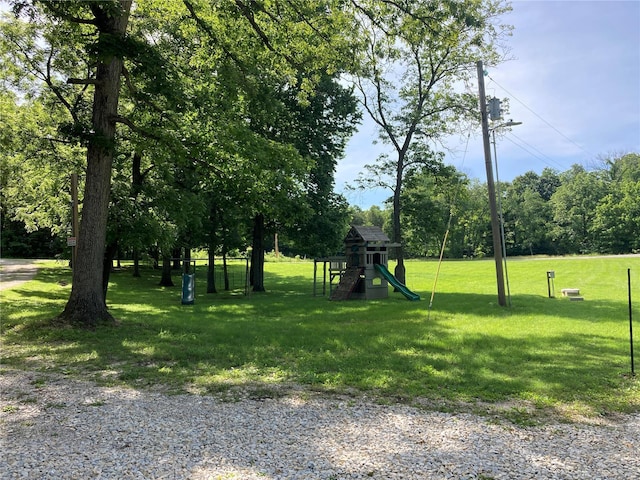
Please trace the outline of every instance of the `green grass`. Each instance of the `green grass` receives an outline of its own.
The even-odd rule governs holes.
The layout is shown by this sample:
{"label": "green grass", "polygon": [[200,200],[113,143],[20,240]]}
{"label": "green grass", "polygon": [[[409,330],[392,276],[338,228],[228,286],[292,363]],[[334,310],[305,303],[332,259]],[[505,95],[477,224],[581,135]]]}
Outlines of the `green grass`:
{"label": "green grass", "polygon": [[[205,269],[198,266],[195,305],[180,305],[180,287],[158,287],[159,271],[144,269],[141,278],[132,278],[129,268],[113,273],[107,303],[121,325],[89,331],[49,327],[47,321],[62,310],[70,291],[71,272],[55,262],[44,263],[35,281],[0,293],[2,305],[2,363],[6,366],[94,379],[100,383],[129,385],[136,388],[159,387],[167,391],[209,393],[231,398],[243,395],[260,398],[285,394],[291,388],[374,397],[377,401],[418,403],[444,409],[483,409],[487,405],[506,405],[502,414],[516,423],[527,423],[532,416],[530,410],[569,417],[640,411],[640,387],[637,378],[630,377],[627,268],[632,268],[632,284],[637,291],[640,282],[640,258],[590,258],[512,259],[508,263],[512,308],[498,307],[493,261],[444,261],[432,307],[428,310],[437,261],[411,261],[407,263],[407,285],[422,296],[421,302],[410,302],[397,293],[384,300],[335,302],[313,295],[313,262],[266,263],[265,294],[242,295],[242,290],[205,295]],[[560,296],[561,288],[580,288],[584,302],[572,302]],[[547,270],[555,270],[556,298],[547,298]],[[241,272],[245,265],[232,265]]]}

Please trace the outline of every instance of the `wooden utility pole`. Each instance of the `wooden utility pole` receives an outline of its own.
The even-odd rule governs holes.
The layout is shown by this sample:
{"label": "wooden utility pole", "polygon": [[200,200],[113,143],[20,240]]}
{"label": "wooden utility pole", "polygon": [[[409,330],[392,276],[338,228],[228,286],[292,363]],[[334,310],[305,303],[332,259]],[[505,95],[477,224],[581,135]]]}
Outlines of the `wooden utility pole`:
{"label": "wooden utility pole", "polygon": [[78,223],[78,174],[74,173],[71,175],[72,205],[72,236],[74,240],[72,247],[72,268],[75,268],[76,264],[77,247],[78,237],[78,230],[79,232]]}
{"label": "wooden utility pole", "polygon": [[504,279],[502,253],[502,246],[496,200],[496,194],[493,175],[489,129],[487,114],[487,109],[484,80],[484,71],[482,61],[477,61],[477,69],[479,92],[479,99],[482,127],[484,151],[488,190],[492,232],[493,247],[496,270],[498,297],[498,304],[501,306],[506,306],[505,286]]}

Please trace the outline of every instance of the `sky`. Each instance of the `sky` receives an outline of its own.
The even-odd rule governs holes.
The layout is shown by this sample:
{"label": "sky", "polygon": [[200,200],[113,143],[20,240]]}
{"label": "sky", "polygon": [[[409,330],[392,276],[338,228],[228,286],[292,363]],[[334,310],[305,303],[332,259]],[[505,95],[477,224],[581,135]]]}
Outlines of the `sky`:
{"label": "sky", "polygon": [[[514,0],[511,12],[502,17],[503,22],[514,26],[512,36],[507,39],[511,60],[487,69],[485,87],[487,96],[509,98],[509,113],[504,119],[523,123],[497,136],[496,145],[499,181],[509,181],[531,170],[540,174],[545,167],[565,172],[575,163],[591,167],[599,158],[632,152],[640,153],[640,0],[614,1],[546,1]],[[378,137],[374,125],[363,116],[363,123],[347,145],[344,159],[339,161],[336,171],[336,190],[345,195],[350,204],[366,209],[373,205],[383,206],[383,202],[392,194],[389,190],[350,191],[344,186],[352,183],[366,163],[372,163],[385,147],[372,142]],[[449,139],[445,161],[471,177],[486,183],[487,178],[480,125],[467,140],[467,136]]]}

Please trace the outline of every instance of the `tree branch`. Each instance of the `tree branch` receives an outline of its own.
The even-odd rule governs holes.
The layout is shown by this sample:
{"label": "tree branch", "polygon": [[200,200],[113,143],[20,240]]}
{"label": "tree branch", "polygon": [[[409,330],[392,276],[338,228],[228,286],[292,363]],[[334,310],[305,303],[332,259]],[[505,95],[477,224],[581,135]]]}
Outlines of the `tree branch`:
{"label": "tree branch", "polygon": [[216,44],[220,46],[227,56],[232,59],[234,63],[238,66],[241,72],[246,76],[246,70],[243,62],[220,41],[211,27],[199,17],[194,8],[193,4],[188,0],[183,0],[183,3],[189,12],[191,18],[195,21],[197,26],[205,32]]}
{"label": "tree branch", "polygon": [[52,14],[61,19],[73,23],[80,24],[93,25],[97,27],[98,23],[96,19],[89,19],[75,16],[67,14],[63,9],[58,8],[55,4],[58,3],[63,3],[61,2],[54,2],[50,1],[48,2],[43,2],[46,7]]}
{"label": "tree branch", "polygon": [[95,79],[92,79],[68,78],[66,81],[67,84],[84,85],[97,85],[101,82]]}
{"label": "tree branch", "polygon": [[127,126],[132,131],[146,138],[150,138],[164,143],[163,137],[148,131],[136,125],[129,119],[120,115],[116,115],[111,117],[113,121]]}
{"label": "tree branch", "polygon": [[272,52],[285,58],[287,62],[296,68],[300,68],[299,63],[294,60],[291,56],[283,52],[279,52],[271,43],[267,35],[257,23],[253,14],[249,7],[240,0],[235,0],[235,4],[242,14],[249,22],[254,31],[258,36],[266,48]]}

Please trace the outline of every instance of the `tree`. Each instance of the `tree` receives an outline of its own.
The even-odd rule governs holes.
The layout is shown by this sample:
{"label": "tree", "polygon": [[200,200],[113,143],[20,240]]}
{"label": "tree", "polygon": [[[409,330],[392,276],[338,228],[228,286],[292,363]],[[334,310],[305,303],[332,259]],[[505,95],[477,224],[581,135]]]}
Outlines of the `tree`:
{"label": "tree", "polygon": [[559,183],[557,175],[549,169],[545,169],[541,176],[531,171],[517,177],[504,189],[505,195],[503,202],[506,244],[507,253],[513,255],[541,253],[554,253],[551,238],[551,229],[553,214],[549,200]]}
{"label": "tree", "polygon": [[[440,254],[447,230],[455,230],[458,219],[459,209],[458,205],[469,181],[453,167],[444,165],[436,175],[428,170],[423,172],[415,171],[406,178],[403,196],[403,220],[406,226],[406,236],[407,252],[412,255],[425,256],[436,256]],[[461,253],[461,246],[452,244],[446,253],[456,255]]]}
{"label": "tree", "polygon": [[[407,174],[414,168],[433,167],[439,160],[431,146],[445,135],[455,131],[459,120],[465,117],[477,117],[475,95],[457,91],[455,87],[472,79],[474,61],[482,57],[488,65],[498,60],[495,43],[507,29],[492,22],[509,9],[500,2],[454,1],[433,0],[386,2],[352,0],[352,4],[360,23],[359,39],[361,43],[357,75],[354,80],[363,107],[379,128],[381,140],[392,147],[393,157],[384,156],[374,165],[367,167],[370,173],[389,175],[388,185],[393,193],[393,242],[402,243],[401,213],[403,184]],[[401,283],[406,279],[402,247],[398,251],[398,262],[395,273]],[[368,181],[365,175],[360,184],[366,188]]]}
{"label": "tree", "polygon": [[608,186],[608,193],[601,199],[596,207],[593,222],[589,229],[600,252],[617,254],[635,251],[640,248],[640,154],[627,154],[618,157],[606,159],[603,163],[601,174]]}
{"label": "tree", "polygon": [[[342,202],[330,194],[336,157],[341,153],[346,137],[352,129],[353,103],[349,92],[335,80],[344,58],[340,33],[346,18],[335,1],[303,2],[247,2],[239,0],[215,5],[183,0],[186,16],[194,22],[196,32],[184,45],[200,44],[190,62],[199,75],[194,104],[199,115],[189,116],[189,122],[199,127],[188,129],[202,160],[217,172],[219,179],[209,178],[205,182],[223,182],[226,195],[254,221],[254,254],[258,263],[262,262],[263,236],[283,229],[307,244],[316,238],[301,238],[304,220],[313,210],[327,219],[345,210]],[[260,268],[255,269],[254,288],[261,289]],[[223,212],[214,215],[219,226]],[[308,196],[303,196],[302,185],[308,188]],[[169,17],[177,15],[173,9],[167,13]]]}
{"label": "tree", "polygon": [[[43,26],[47,34],[42,42],[31,34],[31,43],[21,50],[30,54],[13,72],[36,78],[46,85],[57,103],[66,107],[71,119],[61,129],[86,149],[87,169],[83,214],[72,294],[59,320],[89,326],[113,321],[105,306],[104,280],[113,246],[124,242],[138,250],[149,240],[133,234],[146,218],[126,218],[113,208],[108,216],[110,198],[124,212],[149,208],[158,213],[154,226],[162,225],[172,213],[177,232],[188,242],[201,242],[197,215],[187,216],[181,229],[179,212],[168,208],[158,193],[154,199],[144,197],[144,183],[151,179],[135,166],[136,160],[152,158],[148,167],[160,172],[168,172],[172,161],[176,178],[166,183],[175,186],[171,193],[187,196],[202,185],[190,180],[204,171],[214,171],[228,191],[235,191],[235,201],[246,206],[248,217],[268,216],[267,227],[293,205],[301,205],[299,193],[310,166],[291,146],[293,139],[271,138],[263,128],[275,124],[262,119],[280,114],[285,101],[277,95],[295,92],[295,100],[301,107],[308,103],[321,77],[334,78],[344,52],[340,47],[345,16],[337,3],[330,0],[298,5],[291,2],[258,3],[239,0],[213,5],[202,2],[149,0],[135,4],[139,15],[129,24],[132,1],[82,2],[36,2],[14,1],[15,11],[29,17],[31,26]],[[278,215],[267,200],[277,190]],[[132,160],[131,175],[141,177],[127,183],[127,161]],[[104,249],[108,230],[110,248]],[[119,124],[128,127],[129,131],[115,128]],[[53,47],[48,52],[40,44]]]}
{"label": "tree", "polygon": [[462,245],[462,256],[471,258],[478,257],[483,257],[491,253],[492,247],[490,215],[488,199],[486,193],[486,186],[474,179],[469,184],[465,193],[459,197],[456,203],[457,228],[451,232],[451,245]]}
{"label": "tree", "polygon": [[[53,235],[65,237],[70,233],[70,174],[84,169],[85,150],[80,141],[69,134],[74,120],[86,113],[85,95],[81,92],[77,94],[69,89],[56,71],[61,68],[69,75],[82,71],[82,64],[74,53],[65,48],[64,42],[56,37],[55,32],[37,15],[29,24],[6,13],[0,23],[0,103],[3,119],[0,131],[0,157],[2,189],[0,195],[3,214],[13,220],[23,222],[28,233],[44,228],[50,230]],[[74,31],[66,35],[68,42],[74,38]]]}
{"label": "tree", "polygon": [[96,67],[91,78],[80,79],[80,83],[93,85],[94,91],[90,134],[87,139],[87,165],[82,217],[77,245],[77,258],[73,273],[73,283],[70,298],[58,319],[66,323],[90,326],[114,321],[106,306],[102,279],[111,179],[111,169],[114,156],[118,105],[123,59],[123,45],[128,23],[132,0],[121,0],[111,2],[89,3],[77,2],[45,4],[53,15],[64,21],[94,26],[96,31],[95,54]]}
{"label": "tree", "polygon": [[555,225],[553,232],[554,240],[560,249],[559,253],[588,253],[594,251],[595,245],[592,227],[597,205],[606,194],[606,185],[598,172],[590,172],[580,165],[574,165],[560,176],[562,183],[551,197]]}
{"label": "tree", "polygon": [[320,78],[308,101],[301,105],[296,99],[295,90],[285,90],[283,102],[289,114],[280,119],[278,128],[271,128],[271,132],[277,132],[277,137],[292,144],[302,156],[309,159],[311,166],[303,181],[305,202],[309,210],[285,229],[287,239],[294,242],[297,252],[319,256],[325,256],[333,253],[342,245],[342,239],[348,225],[346,200],[340,195],[334,194],[334,177],[337,160],[343,155],[346,142],[360,117],[352,91],[340,85],[336,77],[321,73]]}

